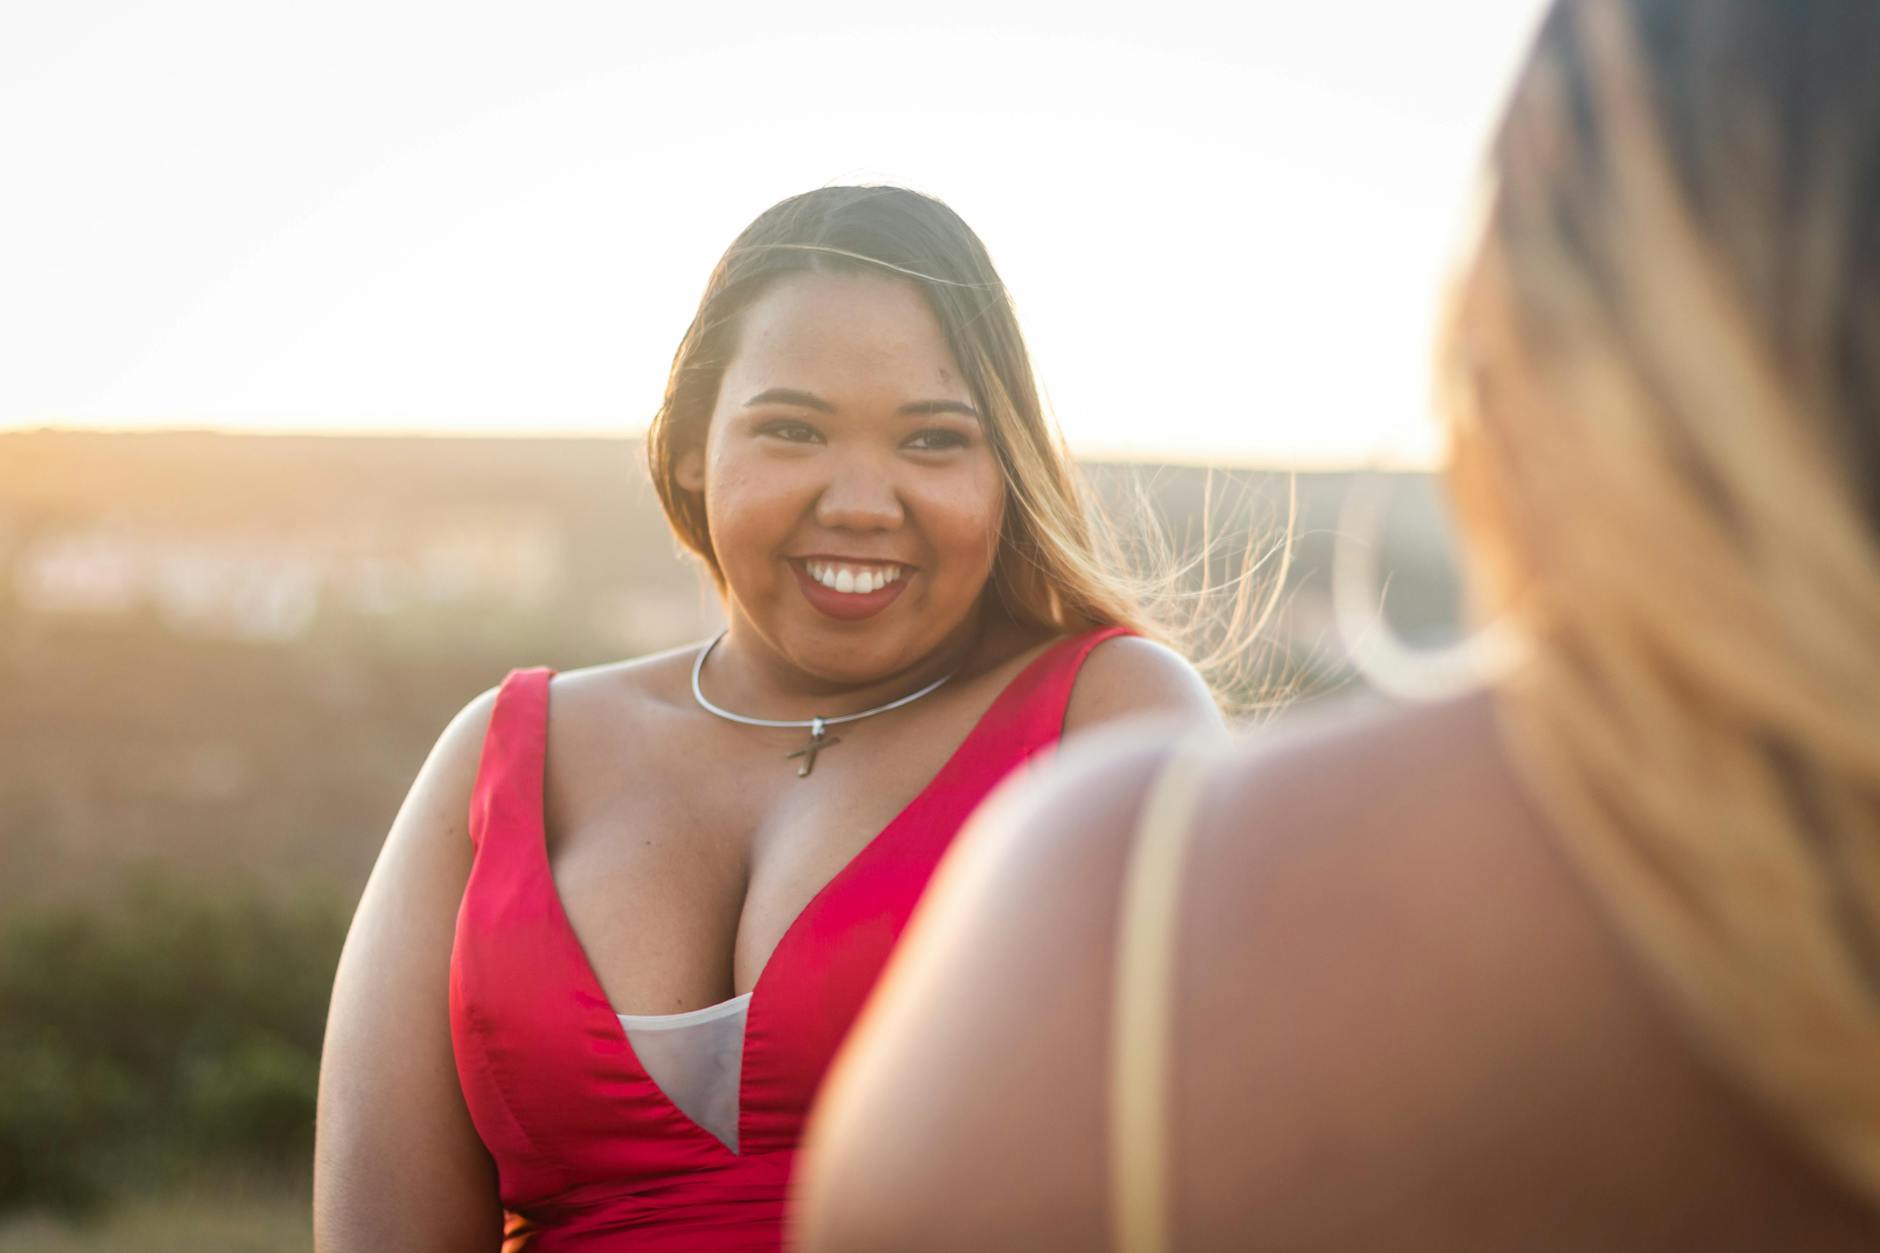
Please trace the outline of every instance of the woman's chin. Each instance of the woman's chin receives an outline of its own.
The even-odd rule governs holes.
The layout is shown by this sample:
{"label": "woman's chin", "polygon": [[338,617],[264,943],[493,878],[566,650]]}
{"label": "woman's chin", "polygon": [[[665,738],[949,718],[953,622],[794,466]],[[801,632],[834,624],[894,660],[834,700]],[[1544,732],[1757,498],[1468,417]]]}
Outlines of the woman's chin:
{"label": "woman's chin", "polygon": [[917,622],[893,624],[883,621],[860,629],[829,629],[819,624],[805,624],[809,629],[786,630],[777,637],[786,658],[807,676],[832,687],[860,689],[878,685],[928,665],[938,653],[949,651],[956,632],[935,637],[928,630],[911,629]]}

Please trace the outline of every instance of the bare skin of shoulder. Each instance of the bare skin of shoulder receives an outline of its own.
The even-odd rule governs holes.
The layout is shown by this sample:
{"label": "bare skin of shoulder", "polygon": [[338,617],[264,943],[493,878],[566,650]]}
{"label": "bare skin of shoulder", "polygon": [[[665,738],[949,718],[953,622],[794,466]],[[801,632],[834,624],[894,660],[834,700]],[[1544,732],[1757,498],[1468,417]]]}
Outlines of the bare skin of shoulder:
{"label": "bare skin of shoulder", "polygon": [[[1880,1221],[1832,1187],[1699,1058],[1636,968],[1507,762],[1488,697],[1405,711],[1338,713],[1243,744],[1212,773],[1186,855],[1172,1016],[1176,1058],[1169,1089],[1174,1247],[1188,1250],[1742,1249],[1875,1247]],[[1041,786],[999,798],[955,851],[836,1071],[806,1151],[799,1230],[807,1250],[1086,1250],[1110,1247],[1108,1096],[1116,903],[1143,796],[1167,754],[1140,734],[1090,749]]]}

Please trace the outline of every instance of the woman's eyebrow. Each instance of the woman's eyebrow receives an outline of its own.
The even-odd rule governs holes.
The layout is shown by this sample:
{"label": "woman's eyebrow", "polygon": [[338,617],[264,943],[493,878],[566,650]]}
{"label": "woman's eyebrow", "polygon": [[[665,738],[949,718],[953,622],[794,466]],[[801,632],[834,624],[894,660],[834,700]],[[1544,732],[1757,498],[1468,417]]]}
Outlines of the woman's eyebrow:
{"label": "woman's eyebrow", "polygon": [[898,411],[901,415],[912,416],[930,416],[942,413],[957,413],[978,421],[981,415],[972,405],[956,400],[936,399],[911,402],[901,406]]}
{"label": "woman's eyebrow", "polygon": [[828,414],[834,414],[834,405],[810,392],[787,388],[770,388],[755,395],[746,401],[746,408],[771,403],[795,405]]}
{"label": "woman's eyebrow", "polygon": [[[751,397],[744,407],[753,407],[765,404],[789,404],[832,415],[836,408],[828,401],[812,393],[793,388],[769,388]],[[963,401],[944,399],[932,399],[912,402],[900,406],[897,412],[904,416],[931,416],[943,413],[956,413],[979,421],[980,415],[975,407]]]}

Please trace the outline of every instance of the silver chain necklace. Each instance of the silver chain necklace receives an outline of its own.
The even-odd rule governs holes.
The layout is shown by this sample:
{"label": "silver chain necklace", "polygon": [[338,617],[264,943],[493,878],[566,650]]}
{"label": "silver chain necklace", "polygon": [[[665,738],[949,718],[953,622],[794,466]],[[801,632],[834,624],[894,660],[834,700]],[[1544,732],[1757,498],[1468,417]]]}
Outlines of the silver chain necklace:
{"label": "silver chain necklace", "polygon": [[810,739],[804,747],[786,755],[786,759],[802,758],[796,777],[805,778],[812,772],[818,752],[841,742],[839,738],[827,735],[827,727],[863,719],[907,705],[935,691],[958,674],[956,670],[912,693],[874,708],[855,713],[826,718],[818,716],[799,720],[778,720],[757,718],[739,714],[723,709],[706,698],[701,689],[700,677],[705,660],[727,632],[722,631],[698,651],[691,672],[691,690],[695,700],[702,709],[725,720],[756,727],[810,730]]}

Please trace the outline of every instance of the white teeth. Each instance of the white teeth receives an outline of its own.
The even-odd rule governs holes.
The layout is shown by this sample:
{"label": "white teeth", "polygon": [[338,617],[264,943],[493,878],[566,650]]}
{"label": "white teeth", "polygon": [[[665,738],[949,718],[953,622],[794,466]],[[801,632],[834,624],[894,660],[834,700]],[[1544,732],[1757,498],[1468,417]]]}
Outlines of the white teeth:
{"label": "white teeth", "polygon": [[820,562],[806,562],[804,567],[813,580],[824,586],[843,594],[869,594],[899,580],[903,575],[900,567],[851,566]]}

